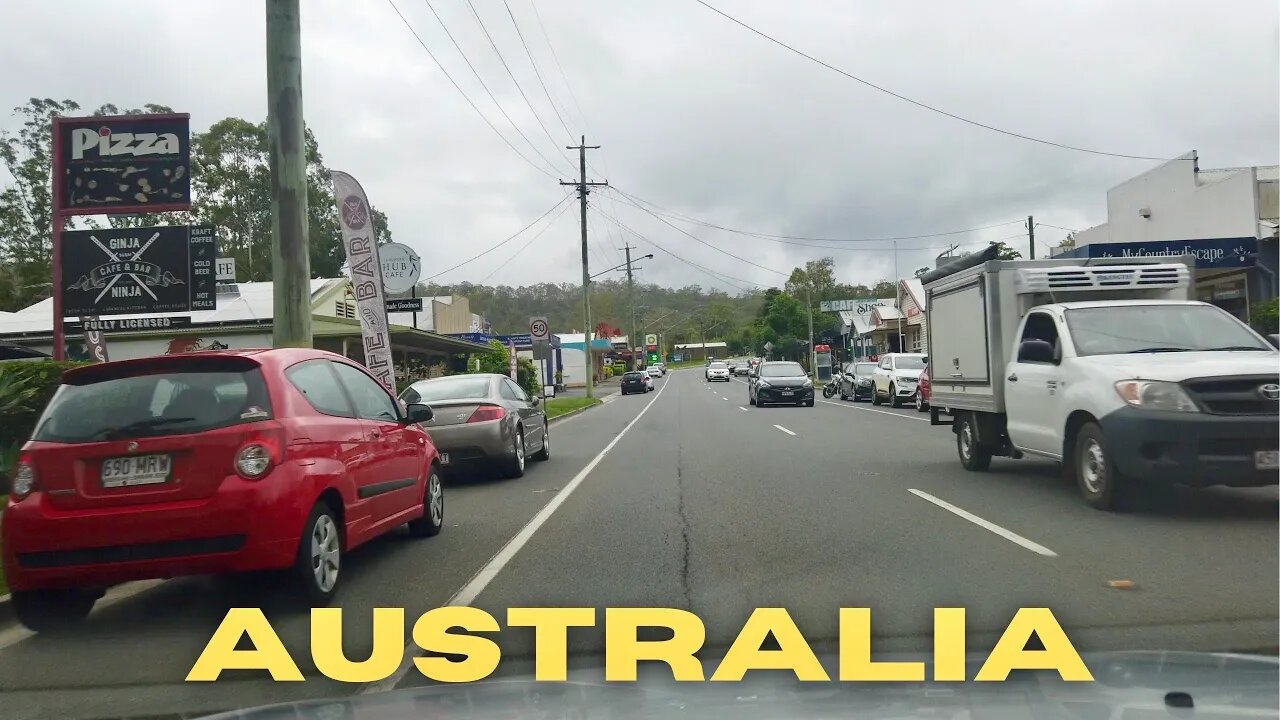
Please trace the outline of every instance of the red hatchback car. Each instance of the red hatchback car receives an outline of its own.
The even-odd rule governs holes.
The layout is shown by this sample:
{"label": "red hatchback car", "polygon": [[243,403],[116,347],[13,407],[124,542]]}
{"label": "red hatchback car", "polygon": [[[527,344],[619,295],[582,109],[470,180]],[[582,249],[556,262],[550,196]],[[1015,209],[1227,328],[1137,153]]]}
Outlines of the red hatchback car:
{"label": "red hatchback car", "polygon": [[92,365],[68,371],[20,455],[2,525],[4,568],[17,618],[32,630],[57,629],[84,618],[108,586],[127,581],[185,575],[287,569],[294,588],[309,605],[325,604],[336,590],[345,552],[406,522],[413,536],[436,536],[443,525],[443,497],[436,450],[428,434],[416,424],[431,419],[428,405],[408,405],[407,410],[360,366],[338,355],[306,348],[188,353]]}
{"label": "red hatchback car", "polygon": [[920,375],[917,382],[917,391],[914,398],[915,409],[919,412],[925,412],[929,410],[931,395],[931,388],[930,365],[926,359],[925,366]]}

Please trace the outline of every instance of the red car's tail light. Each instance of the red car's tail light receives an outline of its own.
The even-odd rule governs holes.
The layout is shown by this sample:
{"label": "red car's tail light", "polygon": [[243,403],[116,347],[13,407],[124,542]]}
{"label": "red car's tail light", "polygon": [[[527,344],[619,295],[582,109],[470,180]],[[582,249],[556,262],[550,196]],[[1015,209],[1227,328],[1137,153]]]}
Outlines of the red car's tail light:
{"label": "red car's tail light", "polygon": [[505,412],[502,407],[494,405],[481,405],[473,412],[466,422],[468,423],[481,422],[501,419],[505,416]]}
{"label": "red car's tail light", "polygon": [[14,473],[11,485],[11,492],[15,500],[22,500],[31,493],[36,483],[36,471],[31,457],[23,453],[14,469]]}
{"label": "red car's tail light", "polygon": [[269,473],[271,469],[283,459],[281,438],[279,431],[253,431],[245,435],[243,443],[236,453],[234,462],[235,472],[245,479],[254,480],[260,479]]}

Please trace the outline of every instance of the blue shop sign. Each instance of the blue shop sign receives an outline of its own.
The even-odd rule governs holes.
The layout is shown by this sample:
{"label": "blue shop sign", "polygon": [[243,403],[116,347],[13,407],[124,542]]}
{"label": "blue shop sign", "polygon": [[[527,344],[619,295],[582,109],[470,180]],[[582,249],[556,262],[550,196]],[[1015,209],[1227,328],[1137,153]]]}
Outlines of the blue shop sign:
{"label": "blue shop sign", "polygon": [[1193,255],[1196,259],[1195,266],[1200,269],[1218,269],[1238,267],[1250,267],[1256,264],[1257,239],[1250,237],[1122,243],[1095,243],[1075,249],[1062,255],[1072,257],[1103,258],[1155,258]]}

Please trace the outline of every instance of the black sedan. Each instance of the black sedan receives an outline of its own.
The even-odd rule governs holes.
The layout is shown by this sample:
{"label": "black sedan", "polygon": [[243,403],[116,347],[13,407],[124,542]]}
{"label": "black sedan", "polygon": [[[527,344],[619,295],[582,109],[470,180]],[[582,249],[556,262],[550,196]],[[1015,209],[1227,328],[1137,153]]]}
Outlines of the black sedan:
{"label": "black sedan", "polygon": [[792,404],[813,407],[815,403],[813,382],[797,362],[766,362],[760,364],[749,378],[749,404],[761,406],[767,404]]}
{"label": "black sedan", "polygon": [[649,382],[645,371],[628,371],[621,377],[621,394],[625,395],[633,393],[644,393],[648,392]]}
{"label": "black sedan", "polygon": [[873,393],[873,385],[872,376],[878,364],[871,362],[856,362],[847,364],[840,383],[839,393],[841,400],[871,400]]}

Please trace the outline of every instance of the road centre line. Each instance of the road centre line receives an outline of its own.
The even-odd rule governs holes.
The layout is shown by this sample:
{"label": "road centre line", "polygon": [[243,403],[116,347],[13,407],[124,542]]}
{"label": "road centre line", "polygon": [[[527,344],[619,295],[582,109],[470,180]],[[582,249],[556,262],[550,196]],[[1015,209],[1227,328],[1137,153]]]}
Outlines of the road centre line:
{"label": "road centre line", "polygon": [[[476,598],[568,498],[603,459],[640,420],[657,401],[668,386],[664,383],[657,393],[640,412],[521,529],[460,589],[442,606],[470,606]],[[392,675],[379,681],[367,684],[356,693],[361,695],[393,689],[414,666],[413,660],[419,651],[415,643],[410,642],[405,649],[401,665]]]}
{"label": "road centre line", "polygon": [[798,434],[780,425],[774,423],[773,427],[789,435],[794,436]]}
{"label": "road centre line", "polygon": [[954,514],[1006,539],[1026,549],[1046,557],[1058,557],[1057,553],[1046,547],[949,503],[921,490],[909,489],[909,492]]}

